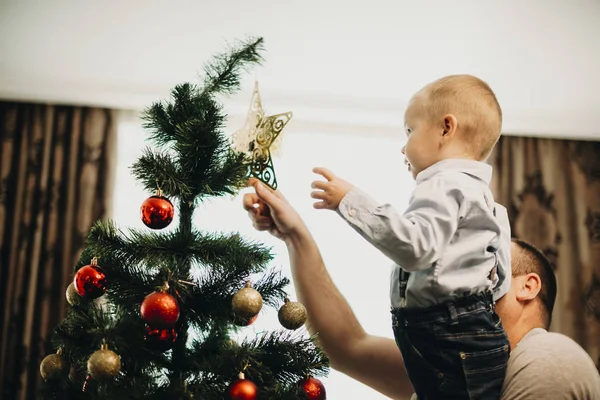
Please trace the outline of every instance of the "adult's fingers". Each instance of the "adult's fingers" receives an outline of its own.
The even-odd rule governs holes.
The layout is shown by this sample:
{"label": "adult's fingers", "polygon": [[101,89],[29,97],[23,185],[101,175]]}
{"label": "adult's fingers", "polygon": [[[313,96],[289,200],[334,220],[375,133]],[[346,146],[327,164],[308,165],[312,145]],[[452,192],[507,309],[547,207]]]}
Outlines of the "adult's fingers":
{"label": "adult's fingers", "polygon": [[278,190],[274,190],[260,181],[259,179],[255,178],[249,178],[248,182],[248,186],[252,186],[256,188],[257,185],[260,184],[266,189],[268,190],[278,198],[285,201],[285,198],[282,193]]}
{"label": "adult's fingers", "polygon": [[276,208],[280,205],[282,201],[285,201],[284,197],[277,191],[270,188],[258,180],[256,179],[250,179],[249,184],[254,187],[259,199],[268,205],[272,208]]}
{"label": "adult's fingers", "polygon": [[243,197],[243,206],[245,210],[250,211],[257,209],[255,205],[259,203],[260,200],[257,194],[253,193],[245,193]]}
{"label": "adult's fingers", "polygon": [[258,222],[254,221],[253,224],[253,226],[256,230],[261,231],[270,231],[272,228],[273,230],[274,225],[271,223]]}

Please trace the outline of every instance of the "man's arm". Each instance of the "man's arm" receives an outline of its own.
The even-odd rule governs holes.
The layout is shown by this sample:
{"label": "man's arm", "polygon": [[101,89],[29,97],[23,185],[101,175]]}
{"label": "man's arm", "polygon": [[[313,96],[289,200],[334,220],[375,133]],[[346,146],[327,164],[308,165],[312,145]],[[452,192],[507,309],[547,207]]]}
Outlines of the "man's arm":
{"label": "man's arm", "polygon": [[285,239],[289,253],[295,287],[299,301],[304,304],[308,312],[307,327],[312,334],[317,333],[320,346],[330,359],[332,367],[393,399],[409,399],[413,392],[412,386],[406,374],[401,354],[394,340],[367,334],[360,324],[346,300],[336,287],[325,267],[317,246],[307,228],[295,235],[290,236]]}
{"label": "man's arm", "polygon": [[[326,269],[319,250],[307,227],[296,212],[278,191],[271,191],[253,179],[256,194],[249,193],[244,195],[244,207],[248,212],[255,228],[262,231],[268,231],[275,236],[284,240],[288,248],[294,283],[298,299],[306,306],[308,313],[307,327],[312,334],[318,334],[319,345],[330,359],[333,368],[393,399],[408,399],[414,390],[407,376],[400,352],[393,339],[372,336],[365,332],[345,299],[336,287]],[[260,206],[263,202],[268,206],[266,214]]]}
{"label": "man's arm", "polygon": [[441,179],[433,178],[422,183],[416,188],[407,211],[402,216],[389,204],[379,205],[368,195],[355,187],[346,194],[339,205],[338,212],[357,232],[393,261],[407,271],[427,270],[439,258],[454,235],[458,226],[460,207],[463,200],[463,194],[459,188]]}

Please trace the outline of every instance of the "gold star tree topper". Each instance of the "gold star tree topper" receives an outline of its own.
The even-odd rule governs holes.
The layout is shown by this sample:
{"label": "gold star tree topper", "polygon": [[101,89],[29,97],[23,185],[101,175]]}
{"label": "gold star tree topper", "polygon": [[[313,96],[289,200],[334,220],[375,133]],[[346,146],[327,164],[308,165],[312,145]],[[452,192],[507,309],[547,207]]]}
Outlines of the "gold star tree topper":
{"label": "gold star tree topper", "polygon": [[243,153],[248,153],[251,159],[251,164],[248,176],[255,177],[273,189],[277,189],[277,182],[272,159],[272,155],[275,150],[279,150],[281,146],[280,134],[293,115],[292,112],[288,112],[265,117],[257,81],[255,84],[252,96],[250,106],[244,126],[232,135],[232,143],[234,150]]}

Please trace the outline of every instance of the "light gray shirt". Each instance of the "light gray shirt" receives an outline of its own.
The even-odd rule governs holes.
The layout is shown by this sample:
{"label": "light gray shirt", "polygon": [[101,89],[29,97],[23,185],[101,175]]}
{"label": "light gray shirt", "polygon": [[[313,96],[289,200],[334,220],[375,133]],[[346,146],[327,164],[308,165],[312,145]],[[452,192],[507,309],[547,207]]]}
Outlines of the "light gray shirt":
{"label": "light gray shirt", "polygon": [[406,295],[406,307],[426,307],[456,298],[490,289],[496,301],[507,292],[511,282],[510,255],[510,227],[506,209],[495,202],[489,187],[492,174],[492,166],[482,162],[460,159],[447,159],[439,162],[419,173],[416,178],[416,186],[405,214],[400,214],[388,204],[380,204],[356,187],[350,190],[340,202],[338,213],[361,235],[395,263],[392,268],[390,292],[392,307],[401,307],[398,279],[402,268],[410,273]]}
{"label": "light gray shirt", "polygon": [[501,397],[501,400],[529,400],[533,399],[556,400],[600,400],[600,376],[597,369],[589,355],[575,342],[567,336],[557,333],[548,332],[541,328],[535,328],[526,334],[516,347],[511,351]]}

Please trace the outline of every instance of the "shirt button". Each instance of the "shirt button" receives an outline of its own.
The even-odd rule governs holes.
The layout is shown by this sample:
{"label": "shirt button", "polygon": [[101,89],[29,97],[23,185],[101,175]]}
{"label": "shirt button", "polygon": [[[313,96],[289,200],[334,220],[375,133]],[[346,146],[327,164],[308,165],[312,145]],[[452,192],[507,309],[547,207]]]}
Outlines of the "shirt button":
{"label": "shirt button", "polygon": [[354,217],[356,213],[356,210],[354,209],[350,209],[348,213],[350,215],[348,216]]}

